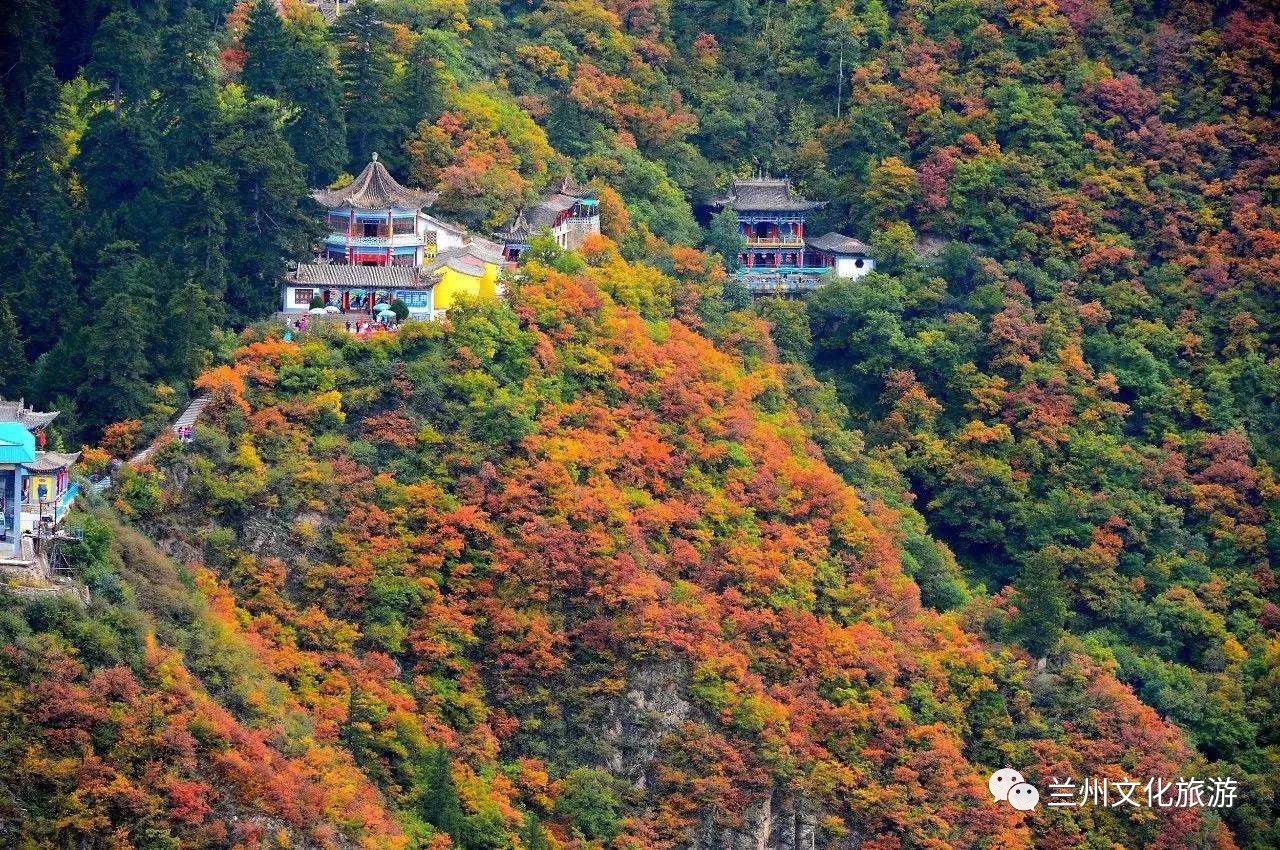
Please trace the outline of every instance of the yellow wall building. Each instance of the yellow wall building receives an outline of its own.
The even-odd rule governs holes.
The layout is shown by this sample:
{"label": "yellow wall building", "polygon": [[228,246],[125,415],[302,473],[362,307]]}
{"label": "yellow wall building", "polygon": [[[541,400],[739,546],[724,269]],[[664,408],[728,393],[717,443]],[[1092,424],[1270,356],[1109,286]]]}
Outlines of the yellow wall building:
{"label": "yellow wall building", "polygon": [[438,251],[424,270],[427,274],[437,276],[437,281],[432,290],[432,301],[433,313],[438,316],[452,307],[460,296],[475,297],[496,297],[502,293],[500,274],[502,266],[502,255],[500,246],[474,238],[464,246]]}

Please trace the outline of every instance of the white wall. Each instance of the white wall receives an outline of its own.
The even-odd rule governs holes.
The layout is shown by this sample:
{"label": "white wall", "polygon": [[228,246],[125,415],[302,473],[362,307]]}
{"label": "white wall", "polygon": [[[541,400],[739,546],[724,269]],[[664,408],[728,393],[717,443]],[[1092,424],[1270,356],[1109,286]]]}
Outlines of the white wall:
{"label": "white wall", "polygon": [[302,287],[286,286],[284,289],[284,302],[281,309],[286,312],[306,313],[310,308],[310,303],[304,304],[295,304],[295,290],[299,288],[310,289],[314,292],[319,292],[321,287]]}
{"label": "white wall", "polygon": [[434,231],[436,235],[436,250],[446,250],[451,248],[460,247],[465,244],[466,238],[465,234],[456,233],[451,229],[443,227],[439,221],[428,215],[423,214],[420,218],[421,234],[424,238],[428,232]]}

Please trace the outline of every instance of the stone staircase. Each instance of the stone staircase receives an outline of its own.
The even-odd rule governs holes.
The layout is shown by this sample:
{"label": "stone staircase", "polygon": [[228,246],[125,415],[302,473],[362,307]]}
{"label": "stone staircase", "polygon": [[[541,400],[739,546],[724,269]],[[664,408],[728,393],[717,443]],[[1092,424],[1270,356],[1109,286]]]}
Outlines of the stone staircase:
{"label": "stone staircase", "polygon": [[[170,426],[170,430],[175,434],[179,433],[185,428],[194,426],[198,421],[203,411],[210,401],[210,396],[199,396],[191,401]],[[131,457],[128,462],[131,466],[146,462],[156,447],[156,441],[153,442]]]}

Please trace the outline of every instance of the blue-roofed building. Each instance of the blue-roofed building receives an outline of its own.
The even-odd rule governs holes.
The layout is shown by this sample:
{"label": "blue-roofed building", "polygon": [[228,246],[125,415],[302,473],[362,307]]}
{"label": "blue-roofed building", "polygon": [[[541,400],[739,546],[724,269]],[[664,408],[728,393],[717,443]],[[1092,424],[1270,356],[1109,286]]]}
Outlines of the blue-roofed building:
{"label": "blue-roofed building", "polygon": [[40,412],[28,408],[23,401],[0,400],[0,561],[25,561],[22,539],[24,531],[32,531],[41,523],[56,527],[75,499],[76,489],[70,478],[70,468],[79,455],[43,451],[44,438],[43,431],[57,416],[57,412]]}
{"label": "blue-roofed building", "polygon": [[26,465],[36,460],[36,444],[34,434],[18,422],[0,422],[0,494],[0,502],[3,506],[3,527],[0,532],[4,553],[16,559],[21,557],[22,496]]}

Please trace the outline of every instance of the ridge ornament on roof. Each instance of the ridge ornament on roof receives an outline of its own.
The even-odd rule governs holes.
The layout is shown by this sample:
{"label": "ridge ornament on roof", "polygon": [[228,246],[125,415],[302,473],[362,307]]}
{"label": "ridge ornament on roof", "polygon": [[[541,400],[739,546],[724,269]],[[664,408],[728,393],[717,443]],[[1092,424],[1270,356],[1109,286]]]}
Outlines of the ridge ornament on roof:
{"label": "ridge ornament on roof", "polygon": [[24,398],[14,401],[0,398],[0,422],[16,422],[29,430],[34,432],[46,427],[58,416],[58,412],[40,412],[26,406]]}
{"label": "ridge ornament on roof", "polygon": [[323,206],[332,209],[350,207],[375,210],[392,208],[409,209],[419,209],[430,207],[439,195],[435,192],[412,189],[401,185],[393,178],[374,153],[369,164],[350,182],[333,190],[314,190],[311,196]]}

